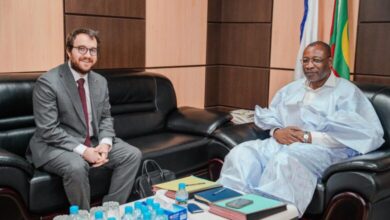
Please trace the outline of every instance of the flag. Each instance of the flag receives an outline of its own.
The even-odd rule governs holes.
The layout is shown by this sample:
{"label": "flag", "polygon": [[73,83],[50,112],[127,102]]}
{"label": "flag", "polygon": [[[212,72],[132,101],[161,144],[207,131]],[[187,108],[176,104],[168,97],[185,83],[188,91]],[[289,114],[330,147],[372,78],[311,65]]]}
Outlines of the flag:
{"label": "flag", "polygon": [[335,0],[334,6],[332,26],[331,29],[331,36],[330,40],[331,52],[333,59],[333,70],[337,77],[338,76],[350,80],[349,57],[349,42],[348,19],[348,4],[347,0]]}
{"label": "flag", "polygon": [[302,66],[301,61],[303,53],[304,50],[307,45],[315,41],[317,41],[318,37],[318,0],[304,0],[304,13],[300,28],[300,47],[297,56],[295,70],[294,78],[297,79],[302,78],[304,75]]}

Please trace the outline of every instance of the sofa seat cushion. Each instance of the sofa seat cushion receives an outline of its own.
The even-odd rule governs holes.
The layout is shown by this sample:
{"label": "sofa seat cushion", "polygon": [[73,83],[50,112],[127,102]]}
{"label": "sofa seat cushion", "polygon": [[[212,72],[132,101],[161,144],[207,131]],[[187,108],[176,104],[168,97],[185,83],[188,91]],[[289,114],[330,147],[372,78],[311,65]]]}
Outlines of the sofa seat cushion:
{"label": "sofa seat cushion", "polygon": [[208,152],[210,141],[210,139],[200,136],[171,132],[163,132],[155,134],[147,135],[136,138],[124,140],[134,146],[135,146],[141,150],[143,154],[143,159],[154,159],[165,169],[173,170],[177,175],[185,174],[185,173],[198,168],[207,164],[208,160],[213,158],[209,158],[210,153]]}
{"label": "sofa seat cushion", "polygon": [[[34,174],[30,182],[30,190],[29,205],[30,211],[37,214],[57,211],[69,206],[70,205],[67,201],[62,181],[62,178],[56,175],[47,173],[47,172],[39,170],[35,170]],[[89,175],[91,186],[91,200],[93,201],[97,198],[101,198],[108,193],[111,176],[112,173],[111,170],[103,167],[104,168],[91,168]]]}

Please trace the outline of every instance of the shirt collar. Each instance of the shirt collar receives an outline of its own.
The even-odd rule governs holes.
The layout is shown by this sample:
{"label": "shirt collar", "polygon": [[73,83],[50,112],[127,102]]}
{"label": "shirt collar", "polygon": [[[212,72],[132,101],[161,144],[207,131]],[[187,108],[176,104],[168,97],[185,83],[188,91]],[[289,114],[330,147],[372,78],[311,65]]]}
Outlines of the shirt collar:
{"label": "shirt collar", "polygon": [[83,78],[87,83],[88,79],[88,75],[90,74],[86,74],[83,76],[77,72],[77,71],[72,68],[70,61],[68,61],[68,65],[74,78],[76,82],[81,78]]}
{"label": "shirt collar", "polygon": [[[316,90],[324,88],[325,87],[335,87],[339,79],[337,78],[333,72],[332,70],[330,74],[330,75],[325,83],[319,88]],[[309,83],[306,79],[305,81],[305,85],[307,89],[312,90],[313,90],[309,85]]]}

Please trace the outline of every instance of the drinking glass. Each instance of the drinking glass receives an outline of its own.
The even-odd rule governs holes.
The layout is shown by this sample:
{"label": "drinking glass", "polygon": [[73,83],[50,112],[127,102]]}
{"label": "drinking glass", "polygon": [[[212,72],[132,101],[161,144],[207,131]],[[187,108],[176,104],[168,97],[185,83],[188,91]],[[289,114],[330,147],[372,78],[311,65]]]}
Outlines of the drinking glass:
{"label": "drinking glass", "polygon": [[103,213],[104,220],[105,219],[107,219],[107,214],[105,208],[102,206],[95,206],[97,207],[92,207],[90,210],[90,218],[91,220],[95,220],[95,213],[98,211],[102,211]]}
{"label": "drinking glass", "polygon": [[112,201],[108,201],[103,203],[103,207],[105,208],[106,212],[106,216],[107,218],[112,217],[116,217],[114,218],[118,219],[120,218],[119,209],[119,203],[117,202]]}
{"label": "drinking glass", "polygon": [[90,220],[90,215],[88,211],[86,210],[79,210],[79,218],[82,220]]}
{"label": "drinking glass", "polygon": [[66,215],[60,215],[56,216],[52,219],[55,220],[70,220],[71,219],[70,216]]}

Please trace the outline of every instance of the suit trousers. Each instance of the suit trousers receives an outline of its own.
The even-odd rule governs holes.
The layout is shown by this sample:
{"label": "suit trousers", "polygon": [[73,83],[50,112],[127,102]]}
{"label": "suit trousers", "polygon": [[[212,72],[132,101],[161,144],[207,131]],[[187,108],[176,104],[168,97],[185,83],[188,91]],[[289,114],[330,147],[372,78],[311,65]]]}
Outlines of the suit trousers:
{"label": "suit trousers", "polygon": [[[92,168],[87,161],[82,158],[83,157],[75,152],[66,151],[44,165],[43,169],[47,171],[58,175],[62,177],[65,191],[70,204],[75,205],[79,205],[80,209],[90,210],[90,198],[89,169],[99,169],[100,167],[96,168]],[[109,191],[107,195],[103,198],[103,202],[108,201],[116,201],[121,204],[126,203],[134,183],[134,180],[140,165],[142,154],[139,149],[124,142],[120,141],[113,144],[112,148],[108,155],[109,162],[101,166],[114,170],[113,171]]]}

